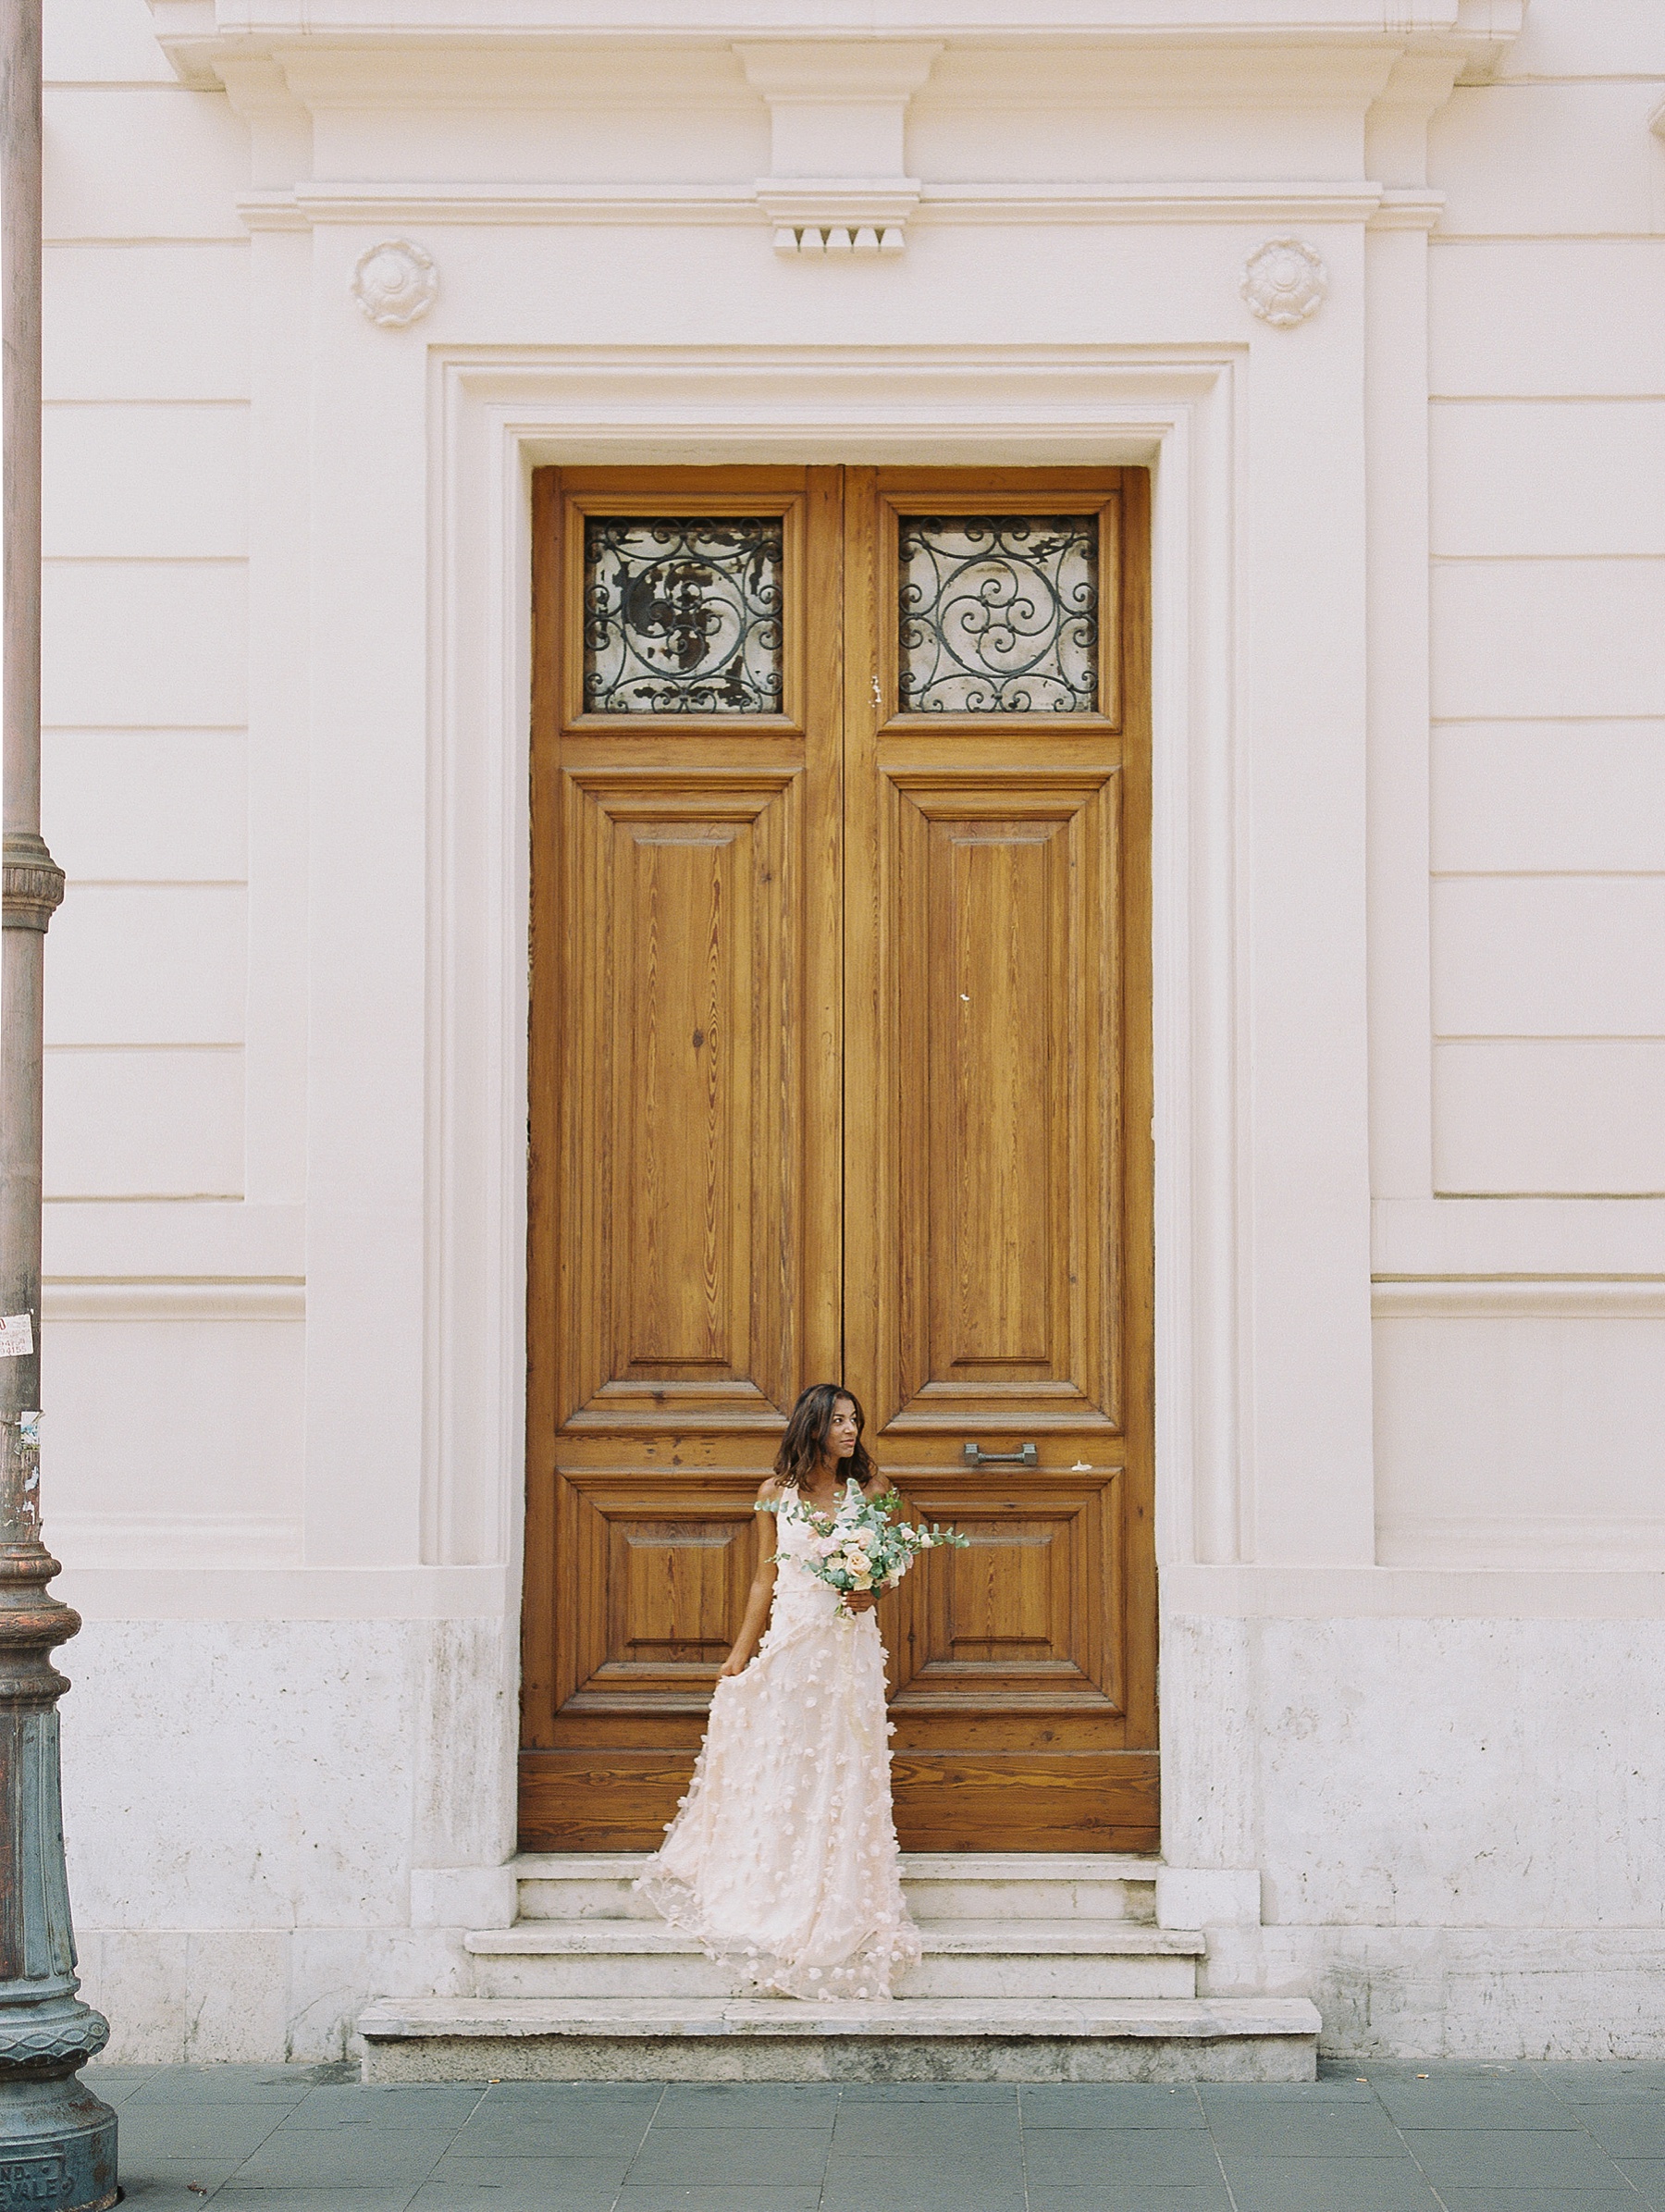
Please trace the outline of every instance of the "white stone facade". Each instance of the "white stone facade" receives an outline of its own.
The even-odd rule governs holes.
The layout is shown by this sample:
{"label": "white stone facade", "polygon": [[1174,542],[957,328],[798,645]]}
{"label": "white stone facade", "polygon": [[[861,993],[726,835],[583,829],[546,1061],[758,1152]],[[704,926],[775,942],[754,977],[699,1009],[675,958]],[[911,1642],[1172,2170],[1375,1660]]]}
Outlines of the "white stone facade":
{"label": "white stone facade", "polygon": [[467,1],[52,0],[47,11],[46,835],[70,883],[48,939],[45,1525],[88,1626],[66,1654],[66,1813],[86,1986],[130,2058],[336,2056],[367,1996],[465,1989],[461,1934],[511,1910],[524,1319],[528,472],[544,460],[1143,463],[1154,470],[1159,1508],[1166,1920],[1207,1926],[1213,1994],[1311,1993],[1334,2050],[1504,2057],[1665,2054],[1665,14],[1649,0],[914,0]]}

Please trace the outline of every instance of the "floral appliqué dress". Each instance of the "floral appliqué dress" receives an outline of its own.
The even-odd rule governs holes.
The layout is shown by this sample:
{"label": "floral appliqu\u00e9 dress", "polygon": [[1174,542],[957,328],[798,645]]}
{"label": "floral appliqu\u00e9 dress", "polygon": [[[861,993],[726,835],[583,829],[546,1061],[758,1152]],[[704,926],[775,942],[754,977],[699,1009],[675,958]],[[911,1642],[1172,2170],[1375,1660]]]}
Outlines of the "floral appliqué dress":
{"label": "floral appliqu\u00e9 dress", "polygon": [[[775,1516],[777,1572],[770,1621],[757,1654],[742,1674],[719,1680],[690,1790],[662,1845],[634,1886],[672,1925],[695,1936],[708,1955],[735,1969],[740,1988],[802,1997],[884,1998],[895,1974],[919,1957],[919,1939],[903,1899],[892,1807],[883,1646],[873,1615],[844,1613],[836,1593],[799,1564],[818,1541],[800,1503],[789,1496]],[[860,1501],[852,1480],[840,1513]]]}

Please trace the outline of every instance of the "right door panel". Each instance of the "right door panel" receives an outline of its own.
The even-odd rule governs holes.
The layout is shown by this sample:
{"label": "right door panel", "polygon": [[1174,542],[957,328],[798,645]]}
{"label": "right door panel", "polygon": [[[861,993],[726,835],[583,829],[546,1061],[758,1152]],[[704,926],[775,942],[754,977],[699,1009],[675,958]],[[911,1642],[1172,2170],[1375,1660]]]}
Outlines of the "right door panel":
{"label": "right door panel", "polygon": [[869,1394],[870,1442],[918,1514],[958,1524],[972,1545],[929,1560],[884,1606],[893,1672],[897,1824],[905,1849],[1156,1847],[1154,1578],[1151,1523],[1151,1285],[1145,486],[1143,472],[1029,472],[976,478],[851,470],[846,481],[845,1375]]}

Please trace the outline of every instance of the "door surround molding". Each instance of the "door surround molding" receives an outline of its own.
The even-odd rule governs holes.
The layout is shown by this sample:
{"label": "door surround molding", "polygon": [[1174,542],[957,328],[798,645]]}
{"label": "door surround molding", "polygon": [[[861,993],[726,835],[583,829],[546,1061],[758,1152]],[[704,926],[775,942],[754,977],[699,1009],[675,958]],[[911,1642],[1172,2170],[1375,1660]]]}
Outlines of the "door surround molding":
{"label": "door surround molding", "polygon": [[[1156,1545],[1162,1567],[1244,1557],[1253,1484],[1239,1379],[1246,1251],[1238,1072],[1245,1029],[1237,740],[1245,720],[1237,531],[1241,500],[1240,348],[793,348],[436,352],[430,361],[427,1154],[423,1559],[433,1565],[504,1562],[518,1614],[524,1463],[525,1157],[528,866],[527,710],[530,684],[530,471],[536,465],[866,461],[951,466],[1144,465],[1153,469],[1153,817],[1156,1304]],[[1193,1832],[1200,1796],[1226,1794],[1249,1829],[1254,1783],[1249,1749],[1196,1773],[1176,1723],[1193,1701],[1164,1693],[1165,1837]],[[515,1637],[505,1634],[499,1761],[505,1858],[512,1850],[516,1752]],[[435,1713],[423,1763],[444,1770],[448,1719]],[[468,1726],[468,1764],[481,1761],[477,1724]]]}

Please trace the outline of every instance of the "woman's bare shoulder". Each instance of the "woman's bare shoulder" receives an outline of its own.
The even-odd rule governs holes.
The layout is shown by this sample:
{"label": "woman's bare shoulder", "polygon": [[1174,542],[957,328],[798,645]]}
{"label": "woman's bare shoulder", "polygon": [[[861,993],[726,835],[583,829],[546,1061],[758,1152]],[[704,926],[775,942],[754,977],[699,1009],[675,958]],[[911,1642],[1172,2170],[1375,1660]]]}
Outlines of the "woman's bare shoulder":
{"label": "woman's bare shoulder", "polygon": [[758,1501],[769,1501],[777,1500],[784,1494],[785,1487],[780,1477],[771,1473],[760,1484],[757,1494]]}

